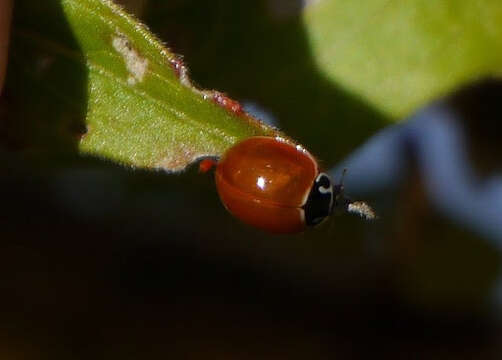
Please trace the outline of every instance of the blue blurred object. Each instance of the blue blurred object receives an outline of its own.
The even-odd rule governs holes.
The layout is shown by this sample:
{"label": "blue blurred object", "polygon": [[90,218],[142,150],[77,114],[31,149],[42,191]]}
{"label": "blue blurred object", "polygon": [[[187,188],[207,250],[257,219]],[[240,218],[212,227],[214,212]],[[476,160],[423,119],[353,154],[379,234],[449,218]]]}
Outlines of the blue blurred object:
{"label": "blue blurred object", "polygon": [[365,144],[359,148],[344,161],[339,165],[331,170],[330,173],[335,182],[338,182],[344,169],[348,170],[345,175],[344,185],[348,193],[358,194],[365,193],[376,193],[384,189],[395,188],[401,182],[404,175],[407,164],[407,159],[405,149],[405,144],[404,127],[400,125],[396,125],[380,132],[374,136]]}
{"label": "blue blurred object", "polygon": [[500,175],[492,176],[482,182],[475,174],[468,158],[466,140],[459,122],[454,113],[445,103],[437,103],[424,109],[402,124],[385,129],[376,135],[339,165],[329,172],[336,179],[344,168],[349,169],[345,180],[347,192],[353,194],[370,193],[398,187],[405,179],[411,161],[415,161],[423,181],[429,201],[436,209],[446,217],[493,241],[500,251],[502,246],[502,179]]}
{"label": "blue blurred object", "polygon": [[[380,194],[397,189],[402,186],[409,177],[412,167],[417,170],[429,202],[438,213],[460,226],[477,234],[491,243],[498,251],[502,251],[502,178],[500,173],[495,172],[488,176],[481,176],[475,171],[468,152],[468,140],[472,133],[466,133],[463,119],[446,100],[427,107],[399,125],[392,126],[378,133],[329,173],[337,180],[344,167],[348,169],[345,181],[346,193],[354,195]],[[502,273],[492,293],[492,303],[499,308],[502,303]],[[477,121],[490,121],[480,116]]]}

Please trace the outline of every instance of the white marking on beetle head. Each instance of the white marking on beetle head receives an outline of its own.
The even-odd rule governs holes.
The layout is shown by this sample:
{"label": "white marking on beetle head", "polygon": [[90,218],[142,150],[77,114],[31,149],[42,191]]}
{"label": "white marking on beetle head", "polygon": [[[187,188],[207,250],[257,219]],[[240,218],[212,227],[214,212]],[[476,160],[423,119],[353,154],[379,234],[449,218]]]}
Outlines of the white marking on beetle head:
{"label": "white marking on beetle head", "polygon": [[321,194],[333,194],[333,190],[332,186],[326,187],[322,186],[318,186],[320,187],[318,189]]}
{"label": "white marking on beetle head", "polygon": [[319,180],[320,182],[321,177],[326,177],[328,180],[330,185],[327,188],[323,186],[319,186],[319,188],[318,189],[321,194],[331,194],[329,208],[331,212],[332,207],[333,209],[334,199],[333,188],[331,178],[325,173],[320,173],[316,179],[316,184]]}
{"label": "white marking on beetle head", "polygon": [[331,194],[331,195],[333,194],[333,190],[331,186],[327,187],[321,186],[320,185],[318,189],[321,194]]}
{"label": "white marking on beetle head", "polygon": [[142,81],[145,75],[146,71],[148,67],[148,59],[144,58],[132,47],[128,38],[123,34],[117,31],[117,34],[113,37],[112,44],[114,48],[124,59],[129,76],[127,81],[129,85],[134,85],[138,82]]}

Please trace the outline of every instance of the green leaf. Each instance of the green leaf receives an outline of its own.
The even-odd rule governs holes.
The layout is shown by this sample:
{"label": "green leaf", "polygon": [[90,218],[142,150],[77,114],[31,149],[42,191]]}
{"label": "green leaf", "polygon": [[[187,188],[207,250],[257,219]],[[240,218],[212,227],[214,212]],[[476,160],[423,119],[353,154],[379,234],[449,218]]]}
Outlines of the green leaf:
{"label": "green leaf", "polygon": [[40,6],[33,1],[25,2],[15,10],[18,16],[13,44],[10,83],[18,103],[17,115],[24,120],[20,123],[10,119],[17,131],[9,132],[21,134],[22,147],[38,151],[45,146],[63,142],[74,144],[75,150],[135,167],[156,168],[179,170],[201,156],[216,156],[241,139],[254,135],[274,135],[278,132],[247,115],[237,103],[218,92],[197,90],[190,82],[185,65],[142,25],[109,0],[61,0]]}
{"label": "green leaf", "polygon": [[399,119],[431,100],[463,84],[485,76],[502,74],[502,1],[492,0],[479,2],[471,1],[442,0],[438,1],[416,0],[411,1],[379,0],[356,2],[330,1],[325,0],[308,7],[304,15],[304,20],[313,55],[320,71],[335,82],[359,96],[393,119]]}

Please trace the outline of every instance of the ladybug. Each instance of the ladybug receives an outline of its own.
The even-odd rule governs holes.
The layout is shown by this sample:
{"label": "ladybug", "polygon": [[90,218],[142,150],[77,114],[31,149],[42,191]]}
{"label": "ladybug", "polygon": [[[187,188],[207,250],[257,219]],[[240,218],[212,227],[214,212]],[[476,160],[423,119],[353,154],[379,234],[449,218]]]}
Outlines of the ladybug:
{"label": "ladybug", "polygon": [[[245,223],[272,233],[296,233],[304,231],[307,227],[317,225],[332,213],[336,202],[343,189],[341,185],[333,186],[330,178],[327,174],[320,172],[315,158],[301,146],[293,144],[279,137],[255,136],[242,141],[230,148],[216,164],[215,179],[217,190],[222,202],[229,212]],[[207,158],[200,163],[200,170],[206,172],[215,162]]]}

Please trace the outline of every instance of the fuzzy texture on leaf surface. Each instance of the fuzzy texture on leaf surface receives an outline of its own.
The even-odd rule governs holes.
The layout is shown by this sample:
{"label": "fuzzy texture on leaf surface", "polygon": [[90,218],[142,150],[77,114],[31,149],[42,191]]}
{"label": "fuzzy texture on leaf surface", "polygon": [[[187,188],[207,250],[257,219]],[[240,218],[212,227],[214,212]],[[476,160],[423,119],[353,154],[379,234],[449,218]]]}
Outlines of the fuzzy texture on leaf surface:
{"label": "fuzzy texture on leaf surface", "polygon": [[[15,148],[30,149],[34,153],[40,153],[39,149],[58,148],[57,144],[64,143],[72,145],[77,152],[111,160],[127,166],[175,171],[184,169],[188,164],[203,156],[217,156],[240,140],[253,135],[279,135],[277,131],[245,113],[237,102],[218,92],[201,90],[195,87],[188,78],[187,69],[180,58],[166,47],[139,22],[112,1],[104,0],[65,0],[48,2],[43,7],[30,0],[17,8],[16,33],[12,58],[11,87],[19,103],[11,118],[13,128],[19,127],[19,131],[8,131]],[[13,116],[24,119],[20,126]],[[45,25],[42,19],[51,19]],[[27,109],[26,103],[35,104]]]}

